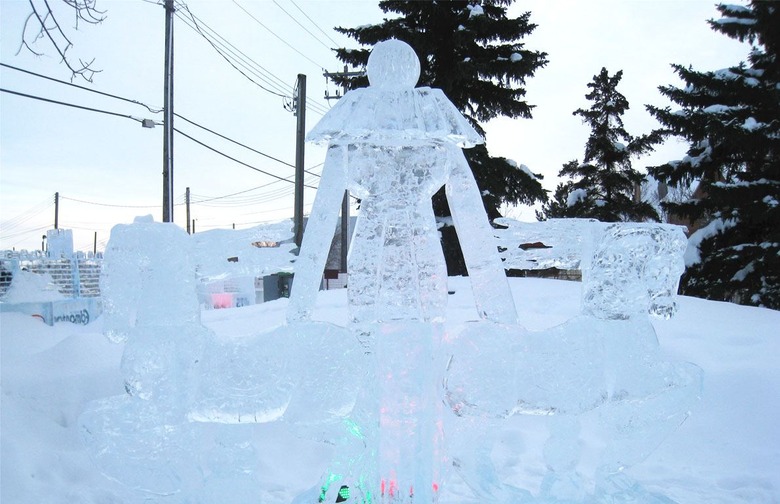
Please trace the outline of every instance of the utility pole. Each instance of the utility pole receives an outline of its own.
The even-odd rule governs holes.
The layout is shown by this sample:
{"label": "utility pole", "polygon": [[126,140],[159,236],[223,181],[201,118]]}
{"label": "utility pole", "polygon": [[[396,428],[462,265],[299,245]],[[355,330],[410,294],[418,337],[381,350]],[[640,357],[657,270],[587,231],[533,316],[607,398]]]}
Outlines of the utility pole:
{"label": "utility pole", "polygon": [[173,76],[174,36],[173,32],[174,0],[164,0],[165,18],[165,41],[164,86],[164,120],[163,129],[164,133],[163,152],[163,222],[173,222],[173,117]]}
{"label": "utility pole", "polygon": [[306,75],[302,74],[298,74],[294,107],[295,114],[297,118],[296,133],[295,179],[294,208],[294,225],[295,243],[300,248],[303,236],[303,195],[304,161],[305,123],[306,101]]}
{"label": "utility pole", "polygon": [[58,229],[58,225],[59,203],[59,193],[55,191],[55,200],[54,198],[55,206],[54,225],[54,229],[56,230]]}
{"label": "utility pole", "polygon": [[187,186],[185,194],[186,206],[185,204],[186,210],[186,217],[187,233],[191,235],[190,220],[190,188],[188,187]]}
{"label": "utility pole", "polygon": [[[347,272],[347,256],[349,236],[349,191],[345,189],[344,197],[342,202],[341,217],[341,247],[340,270],[343,274]],[[338,72],[334,73],[326,72],[323,75],[328,79],[332,79],[335,77],[346,77],[361,76],[366,73],[362,71],[349,72],[345,64],[343,72]],[[329,95],[326,88],[325,100],[338,99],[342,96],[347,93],[348,89],[346,82],[342,84],[343,94],[340,95],[337,90],[335,95]]]}
{"label": "utility pole", "polygon": [[93,249],[93,255],[96,255],[97,243],[97,232],[94,232]]}

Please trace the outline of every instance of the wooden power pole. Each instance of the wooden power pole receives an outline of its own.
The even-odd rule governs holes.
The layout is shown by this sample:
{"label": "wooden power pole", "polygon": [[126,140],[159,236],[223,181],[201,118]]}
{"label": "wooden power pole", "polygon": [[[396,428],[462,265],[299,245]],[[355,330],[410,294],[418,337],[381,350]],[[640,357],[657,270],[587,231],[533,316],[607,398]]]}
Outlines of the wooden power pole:
{"label": "wooden power pole", "polygon": [[164,132],[163,151],[163,222],[173,222],[173,182],[174,178],[173,171],[173,102],[174,36],[173,32],[174,0],[164,0],[165,16],[165,35],[164,90],[164,123],[163,128]]}
{"label": "wooden power pole", "polygon": [[186,212],[187,233],[191,235],[190,220],[190,189],[188,186],[186,189],[185,196],[186,206],[185,204]]}
{"label": "wooden power pole", "polygon": [[296,245],[300,248],[303,236],[303,195],[304,163],[305,129],[306,95],[306,75],[302,74],[298,74],[297,85],[296,84],[297,92],[295,98],[294,108],[297,119],[296,132],[295,180],[294,205],[294,233]]}
{"label": "wooden power pole", "polygon": [[59,193],[55,191],[55,196],[54,201],[55,205],[54,224],[54,230],[58,229],[58,225],[59,205]]}
{"label": "wooden power pole", "polygon": [[[347,272],[347,255],[349,243],[349,191],[345,190],[342,203],[341,216],[341,234],[340,238],[341,244],[340,270],[343,274]],[[332,79],[335,77],[346,77],[361,76],[366,73],[362,71],[349,72],[345,64],[343,72],[325,72],[323,75],[328,79]],[[325,100],[338,99],[348,92],[348,87],[345,80],[342,87],[344,93],[339,95],[338,90],[335,95],[329,95],[326,90]]]}

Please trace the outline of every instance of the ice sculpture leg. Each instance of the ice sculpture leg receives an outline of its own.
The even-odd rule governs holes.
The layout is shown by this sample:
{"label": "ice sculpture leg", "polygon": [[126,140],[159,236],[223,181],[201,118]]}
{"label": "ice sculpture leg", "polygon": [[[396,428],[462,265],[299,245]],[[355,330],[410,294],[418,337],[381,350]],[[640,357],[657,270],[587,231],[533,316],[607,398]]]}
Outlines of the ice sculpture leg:
{"label": "ice sculpture leg", "polygon": [[496,241],[493,237],[478,188],[461,149],[449,145],[452,171],[446,187],[447,197],[467,267],[479,314],[483,318],[497,322],[509,324],[517,323],[517,315],[512,296],[501,261],[498,255]]}
{"label": "ice sculpture leg", "polygon": [[328,150],[320,182],[296,263],[294,281],[287,313],[287,321],[294,322],[310,319],[323,273],[338,216],[338,212],[346,186],[346,178],[347,148],[339,146],[331,146]]}

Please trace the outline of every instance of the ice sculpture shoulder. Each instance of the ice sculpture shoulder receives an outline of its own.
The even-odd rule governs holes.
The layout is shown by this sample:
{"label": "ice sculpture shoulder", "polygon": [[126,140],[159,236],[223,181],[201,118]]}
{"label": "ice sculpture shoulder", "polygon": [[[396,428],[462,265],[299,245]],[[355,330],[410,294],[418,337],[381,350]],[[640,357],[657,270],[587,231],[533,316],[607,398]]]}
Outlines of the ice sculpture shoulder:
{"label": "ice sculpture shoulder", "polygon": [[407,43],[393,39],[378,43],[373,49],[366,66],[370,87],[351,90],[337,103],[307,135],[307,140],[314,142],[327,142],[331,145],[360,143],[402,145],[417,145],[428,143],[432,140],[448,141],[466,149],[485,142],[482,138],[444,94],[441,90],[428,87],[415,88],[420,74],[420,63],[414,51]]}

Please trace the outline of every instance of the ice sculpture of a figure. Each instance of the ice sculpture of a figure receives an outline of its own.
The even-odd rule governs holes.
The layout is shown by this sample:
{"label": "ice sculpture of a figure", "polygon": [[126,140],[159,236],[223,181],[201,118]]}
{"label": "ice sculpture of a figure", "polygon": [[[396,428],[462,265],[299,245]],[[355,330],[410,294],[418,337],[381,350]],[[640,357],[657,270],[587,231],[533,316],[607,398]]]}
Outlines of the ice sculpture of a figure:
{"label": "ice sculpture of a figure", "polygon": [[122,481],[130,487],[159,494],[177,493],[191,465],[185,450],[192,445],[192,430],[187,426],[186,417],[191,399],[189,393],[208,332],[200,323],[200,311],[196,291],[195,266],[188,255],[189,235],[176,225],[155,223],[149,216],[137,218],[134,224],[114,226],[105,255],[105,269],[101,281],[108,303],[106,311],[106,335],[114,340],[126,341],[121,364],[127,395],[106,398],[89,404],[80,419],[82,434],[89,451],[105,475]]}
{"label": "ice sculpture of a figure", "polygon": [[307,135],[310,141],[329,143],[322,177],[296,265],[288,315],[291,327],[309,321],[345,188],[362,201],[348,260],[348,292],[350,329],[366,350],[369,372],[350,423],[358,451],[339,446],[339,452],[352,460],[334,461],[334,476],[325,482],[322,498],[330,502],[339,486],[330,480],[350,479],[354,502],[370,501],[372,492],[406,502],[414,494],[415,501],[430,502],[436,493],[434,447],[437,401],[433,366],[447,300],[447,273],[431,201],[433,194],[444,185],[467,266],[480,317],[498,322],[516,323],[516,312],[478,189],[461,149],[484,141],[439,89],[415,88],[420,72],[419,60],[410,45],[394,39],[376,44],[366,65],[370,86],[348,92]]}
{"label": "ice sculpture of a figure", "polygon": [[[592,223],[594,247],[589,258],[584,258],[582,314],[559,326],[540,332],[519,331],[516,327],[497,324],[489,337],[468,328],[458,337],[471,351],[455,353],[447,381],[447,399],[464,414],[486,418],[503,418],[515,414],[547,417],[550,436],[544,447],[543,457],[548,470],[535,503],[670,502],[650,494],[628,478],[624,470],[646,458],[685,418],[700,392],[701,370],[692,364],[663,361],[648,313],[668,319],[676,309],[674,298],[683,268],[684,234],[675,226],[623,223],[607,225]],[[597,434],[606,448],[588,458],[598,460],[593,471],[596,493],[587,494],[589,485],[581,473],[580,417],[596,414]],[[501,381],[513,394],[490,394],[487,385]],[[491,351],[494,340],[503,343],[503,356]],[[484,473],[467,474],[467,480],[481,483]],[[471,465],[479,471],[481,453]]]}
{"label": "ice sculpture of a figure", "polygon": [[[291,400],[284,360],[259,350],[256,338],[243,338],[239,344],[220,341],[201,322],[197,291],[199,275],[215,275],[228,272],[259,275],[289,267],[291,245],[265,250],[250,245],[256,241],[281,241],[291,237],[289,222],[237,231],[217,230],[191,236],[172,223],[157,223],[149,216],[137,218],[132,225],[119,224],[112,229],[101,276],[101,286],[106,307],[104,314],[104,331],[111,340],[126,342],[120,367],[127,394],[89,402],[79,420],[83,441],[103,474],[145,494],[174,495],[165,502],[219,502],[229,490],[231,503],[257,503],[254,448],[249,441],[251,432],[236,426],[242,416],[264,419]],[[236,257],[238,262],[228,262],[227,257]]]}

